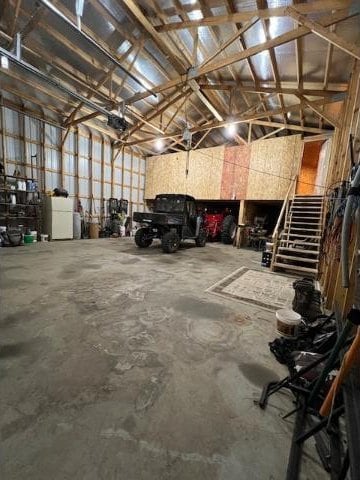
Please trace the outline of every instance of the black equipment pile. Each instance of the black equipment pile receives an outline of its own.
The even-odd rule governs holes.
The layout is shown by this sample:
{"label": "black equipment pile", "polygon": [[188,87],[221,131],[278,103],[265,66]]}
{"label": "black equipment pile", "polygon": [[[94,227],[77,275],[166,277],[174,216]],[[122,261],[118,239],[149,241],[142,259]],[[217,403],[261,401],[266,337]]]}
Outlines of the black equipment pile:
{"label": "black equipment pile", "polygon": [[[300,474],[302,449],[304,442],[311,437],[314,437],[316,449],[325,470],[331,473],[331,479],[344,480],[348,478],[355,479],[352,472],[359,467],[350,460],[359,457],[351,454],[355,448],[351,439],[358,437],[359,426],[356,422],[352,425],[348,418],[349,413],[346,409],[346,385],[334,399],[330,414],[324,418],[319,412],[333,380],[340,367],[342,357],[353,340],[354,325],[360,325],[360,310],[351,310],[345,325],[333,314],[326,316],[320,312],[320,294],[314,287],[312,280],[302,279],[293,283],[295,292],[293,309],[302,315],[303,320],[296,339],[277,338],[269,344],[270,350],[280,363],[287,365],[290,374],[280,381],[271,382],[264,386],[260,400],[256,402],[262,409],[266,408],[269,397],[282,389],[290,390],[294,396],[295,408],[283,416],[283,420],[295,414],[294,429],[287,470],[286,480],[297,480]],[[360,399],[360,388],[351,397]],[[355,419],[360,416],[350,412]]]}

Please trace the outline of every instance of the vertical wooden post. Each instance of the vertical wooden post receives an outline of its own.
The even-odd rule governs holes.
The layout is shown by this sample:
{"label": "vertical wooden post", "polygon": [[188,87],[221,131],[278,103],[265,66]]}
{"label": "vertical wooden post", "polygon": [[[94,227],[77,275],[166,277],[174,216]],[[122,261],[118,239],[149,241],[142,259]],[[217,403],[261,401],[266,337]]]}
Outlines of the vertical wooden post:
{"label": "vertical wooden post", "polygon": [[41,151],[40,160],[40,171],[39,178],[40,182],[39,182],[42,186],[42,190],[45,195],[46,191],[46,167],[45,169],[46,163],[45,138],[45,120],[40,123],[40,153]]}
{"label": "vertical wooden post", "polygon": [[76,190],[75,196],[76,196],[77,203],[79,201],[80,197],[80,193],[79,172],[79,128],[77,127],[75,128],[74,137],[74,149],[75,169]]}
{"label": "vertical wooden post", "polygon": [[93,209],[93,207],[95,211],[95,204],[93,190],[93,137],[92,132],[93,131],[89,130],[89,137],[88,152],[89,174],[89,187],[90,207],[90,211],[92,216],[94,216],[95,212]]}
{"label": "vertical wooden post", "polygon": [[1,136],[2,154],[3,158],[2,159],[5,172],[5,173],[9,173],[7,171],[7,156],[6,152],[5,131],[5,118],[4,111],[3,98],[1,95],[0,100],[0,104],[1,132]]}
{"label": "vertical wooden post", "polygon": [[100,224],[102,229],[103,227],[104,217],[105,213],[104,194],[104,176],[105,164],[104,166],[105,158],[104,160],[105,154],[105,143],[103,135],[101,137],[101,175],[100,196]]}
{"label": "vertical wooden post", "polygon": [[25,116],[24,107],[22,104],[21,111],[22,109],[21,118],[21,128],[22,132],[20,132],[20,134],[22,138],[22,148],[23,160],[22,164],[24,171],[23,170],[23,175],[28,178],[27,171],[27,158],[26,160],[27,154],[27,149],[26,136],[25,129],[26,131],[25,124]]}
{"label": "vertical wooden post", "polygon": [[114,196],[114,169],[115,155],[115,150],[112,142],[111,147],[111,198],[115,197]]}
{"label": "vertical wooden post", "polygon": [[125,166],[125,149],[126,148],[122,147],[121,154],[121,176],[122,180],[121,185],[121,198],[124,198],[124,184]]}
{"label": "vertical wooden post", "polygon": [[132,219],[133,205],[133,149],[130,149],[131,160],[130,167],[130,196],[129,200],[130,210],[130,216]]}
{"label": "vertical wooden post", "polygon": [[66,131],[65,130],[61,130],[61,136],[60,155],[60,176],[61,188],[65,188],[65,183],[64,164],[64,146],[66,138],[65,135],[66,135]]}
{"label": "vertical wooden post", "polygon": [[[330,185],[337,181],[348,179],[351,166],[348,153],[349,149],[349,138],[352,131],[360,98],[359,87],[360,89],[360,82],[359,78],[360,72],[360,62],[356,61],[350,79],[347,98],[344,104],[340,121],[341,127],[335,130],[330,158],[330,164],[327,181]],[[350,300],[349,295],[349,290],[342,287],[341,282],[341,266],[338,258],[325,269],[325,278],[323,279],[324,291],[327,301],[327,307],[333,309],[335,304],[339,305],[343,315]],[[349,247],[352,263],[350,271],[350,275],[354,275],[354,253],[357,248],[357,241],[352,241]],[[338,246],[333,245],[332,249]]]}
{"label": "vertical wooden post", "polygon": [[[238,225],[244,224],[245,222],[245,201],[244,199],[239,201],[239,206]],[[240,248],[244,240],[244,231],[243,227],[238,227],[239,229],[238,234],[236,240],[236,244],[237,248]]]}

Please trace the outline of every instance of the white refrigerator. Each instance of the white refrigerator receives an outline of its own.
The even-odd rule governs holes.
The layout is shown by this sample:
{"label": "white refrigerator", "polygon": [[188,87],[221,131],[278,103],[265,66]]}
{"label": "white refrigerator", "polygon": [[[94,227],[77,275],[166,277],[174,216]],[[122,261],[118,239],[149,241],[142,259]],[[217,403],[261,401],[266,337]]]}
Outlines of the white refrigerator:
{"label": "white refrigerator", "polygon": [[73,239],[73,199],[61,197],[45,197],[44,202],[44,232],[49,235],[51,240],[64,239]]}

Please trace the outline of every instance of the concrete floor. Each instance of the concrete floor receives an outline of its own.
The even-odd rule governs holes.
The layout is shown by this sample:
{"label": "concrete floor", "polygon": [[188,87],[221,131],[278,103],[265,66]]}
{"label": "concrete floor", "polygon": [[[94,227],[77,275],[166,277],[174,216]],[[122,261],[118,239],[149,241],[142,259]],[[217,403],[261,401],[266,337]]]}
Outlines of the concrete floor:
{"label": "concrete floor", "polygon": [[[102,239],[66,242],[40,243],[12,249],[0,249],[1,273],[0,368],[0,424],[2,436],[0,476],[2,480],[249,480],[282,480],[285,474],[293,419],[285,421],[279,417],[292,408],[291,397],[285,393],[272,396],[266,412],[262,411],[254,404],[265,382],[282,377],[286,372],[270,354],[267,343],[275,337],[274,312],[204,292],[208,287],[241,266],[260,269],[260,253],[235,249],[230,246],[211,244],[202,249],[189,244],[174,255],[164,255],[157,245],[141,251],[135,247],[132,239]],[[328,478],[320,467],[313,447],[311,442],[304,457],[302,479]]]}

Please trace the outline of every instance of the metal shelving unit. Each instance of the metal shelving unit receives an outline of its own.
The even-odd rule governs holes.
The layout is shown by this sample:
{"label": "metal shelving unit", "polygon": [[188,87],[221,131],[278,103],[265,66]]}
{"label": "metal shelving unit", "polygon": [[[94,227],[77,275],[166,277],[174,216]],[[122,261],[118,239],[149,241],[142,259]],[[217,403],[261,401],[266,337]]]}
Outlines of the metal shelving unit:
{"label": "metal shelving unit", "polygon": [[[19,228],[23,227],[23,233],[27,230],[36,230],[40,236],[42,221],[42,213],[41,198],[36,185],[36,180],[26,177],[1,174],[0,177],[0,226]],[[19,184],[18,182],[25,182],[27,186],[30,184],[35,188],[25,190],[17,188]],[[15,202],[13,202],[13,196],[15,196]]]}

